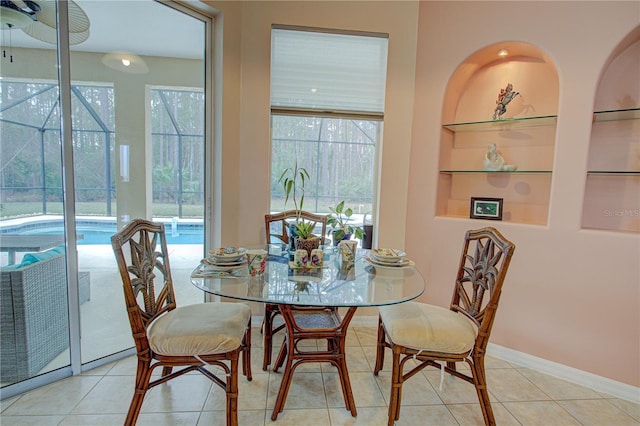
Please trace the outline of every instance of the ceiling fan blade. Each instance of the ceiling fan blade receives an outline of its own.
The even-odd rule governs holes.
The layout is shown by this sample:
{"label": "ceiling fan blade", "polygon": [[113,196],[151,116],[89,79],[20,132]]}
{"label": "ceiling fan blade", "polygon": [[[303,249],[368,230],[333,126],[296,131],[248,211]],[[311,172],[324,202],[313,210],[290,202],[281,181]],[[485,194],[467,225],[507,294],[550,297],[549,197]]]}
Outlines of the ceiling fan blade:
{"label": "ceiling fan blade", "polygon": [[[25,33],[34,38],[43,42],[56,45],[57,41],[57,33],[56,29],[42,23],[43,22],[36,21],[22,29]],[[79,44],[87,40],[90,34],[89,30],[81,32],[69,32],[69,41],[70,45],[74,45]]]}
{"label": "ceiling fan blade", "polygon": [[[82,33],[89,30],[90,24],[89,18],[84,11],[78,4],[71,0],[69,0],[68,3],[69,29],[70,33]],[[53,0],[39,0],[35,2],[41,7],[41,11],[36,14],[37,20],[45,25],[55,29],[57,26],[57,21],[55,1]]]}

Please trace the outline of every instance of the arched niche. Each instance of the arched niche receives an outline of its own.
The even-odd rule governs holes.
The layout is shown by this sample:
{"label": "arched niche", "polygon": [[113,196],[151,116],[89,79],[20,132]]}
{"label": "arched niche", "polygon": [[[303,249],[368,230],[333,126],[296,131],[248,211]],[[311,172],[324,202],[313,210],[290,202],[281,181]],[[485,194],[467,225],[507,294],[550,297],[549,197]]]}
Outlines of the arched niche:
{"label": "arched niche", "polygon": [[612,52],[603,68],[594,101],[594,117],[592,126],[588,160],[582,223],[583,228],[622,232],[640,233],[640,77],[640,25],[624,38]]}
{"label": "arched niche", "polygon": [[[543,50],[528,43],[511,41],[497,43],[478,50],[461,63],[452,75],[446,89],[442,115],[443,119],[439,159],[440,169],[436,212],[438,216],[469,218],[472,212],[471,197],[502,199],[502,221],[543,225],[547,224],[559,94],[559,79],[555,64]],[[490,144],[495,144],[508,167],[501,170],[487,171],[483,159]],[[500,90],[505,88],[509,83],[518,94],[506,107],[506,112],[498,119],[493,118]],[[500,51],[508,53],[500,57]]]}

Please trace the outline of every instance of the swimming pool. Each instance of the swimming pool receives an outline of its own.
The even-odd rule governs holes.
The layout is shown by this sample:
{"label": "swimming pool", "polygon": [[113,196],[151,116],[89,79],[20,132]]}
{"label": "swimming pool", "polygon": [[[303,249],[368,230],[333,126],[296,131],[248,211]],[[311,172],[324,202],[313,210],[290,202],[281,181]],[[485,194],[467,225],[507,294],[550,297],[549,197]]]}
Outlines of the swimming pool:
{"label": "swimming pool", "polygon": [[[78,241],[78,245],[84,245],[111,244],[110,237],[116,233],[116,227],[115,220],[110,221],[106,220],[77,220],[76,225],[77,233],[83,235],[82,239]],[[204,232],[202,222],[191,222],[179,223],[166,222],[165,227],[167,240],[167,244],[204,244]],[[22,235],[37,234],[63,234],[63,220],[40,220],[32,222],[16,225],[9,227],[4,227],[0,233],[0,239],[2,234],[18,234]]]}

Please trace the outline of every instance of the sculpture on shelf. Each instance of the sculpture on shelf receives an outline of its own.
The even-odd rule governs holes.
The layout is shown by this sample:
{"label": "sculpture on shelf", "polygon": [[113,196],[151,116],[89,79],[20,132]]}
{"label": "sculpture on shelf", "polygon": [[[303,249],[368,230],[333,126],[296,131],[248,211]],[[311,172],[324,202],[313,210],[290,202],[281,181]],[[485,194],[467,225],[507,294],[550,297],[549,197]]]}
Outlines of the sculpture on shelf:
{"label": "sculpture on shelf", "polygon": [[505,164],[505,160],[497,150],[496,144],[490,144],[486,153],[484,157],[483,164],[483,170],[488,171],[515,171],[518,166]]}
{"label": "sculpture on shelf", "polygon": [[496,104],[497,104],[493,114],[493,120],[501,119],[503,114],[506,112],[506,108],[507,104],[513,100],[520,92],[513,92],[513,87],[511,83],[508,83],[505,89],[500,89],[500,90]]}

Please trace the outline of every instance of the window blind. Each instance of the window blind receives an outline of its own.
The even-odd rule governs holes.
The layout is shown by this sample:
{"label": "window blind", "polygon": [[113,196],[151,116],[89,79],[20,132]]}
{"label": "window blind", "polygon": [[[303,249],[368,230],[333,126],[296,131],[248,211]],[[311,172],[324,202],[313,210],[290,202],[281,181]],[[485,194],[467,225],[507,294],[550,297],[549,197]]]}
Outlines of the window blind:
{"label": "window blind", "polygon": [[293,109],[337,112],[342,111],[355,111],[382,114],[384,109],[388,38],[384,36],[352,35],[333,33],[273,28],[272,32],[271,61],[271,104],[272,110],[292,108]]}

